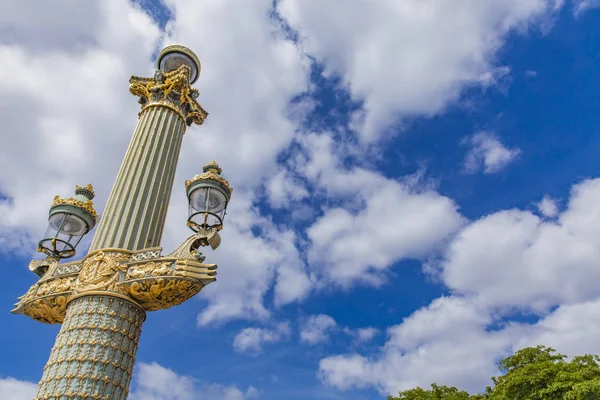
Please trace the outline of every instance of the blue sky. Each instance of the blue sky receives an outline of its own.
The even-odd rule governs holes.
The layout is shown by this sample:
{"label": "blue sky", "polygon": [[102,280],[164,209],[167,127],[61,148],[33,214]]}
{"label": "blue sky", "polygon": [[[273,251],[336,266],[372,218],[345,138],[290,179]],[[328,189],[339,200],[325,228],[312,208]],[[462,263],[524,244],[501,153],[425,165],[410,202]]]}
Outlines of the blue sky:
{"label": "blue sky", "polygon": [[[219,264],[218,280],[193,299],[174,309],[149,314],[143,329],[132,399],[379,399],[403,389],[434,382],[483,391],[500,358],[525,345],[547,344],[568,355],[599,353],[600,293],[597,288],[600,222],[600,138],[600,3],[592,1],[492,0],[477,3],[358,1],[350,8],[341,1],[286,0],[255,3],[172,0],[132,2],[113,0],[32,8],[15,1],[0,21],[0,71],[0,114],[5,122],[0,153],[0,263],[5,281],[0,296],[2,336],[0,343],[0,398],[30,399],[59,329],[7,312],[36,279],[26,267],[45,228],[47,208],[54,194],[68,195],[75,184],[93,183],[97,193],[96,206],[102,210],[135,124],[137,103],[127,92],[128,75],[152,75],[152,59],[163,45],[178,42],[195,50],[203,63],[199,101],[211,113],[206,124],[186,132],[163,242],[166,251],[185,239],[186,204],[181,184],[214,157],[235,189],[219,249],[206,258]],[[84,257],[89,237],[79,247],[78,257]]]}

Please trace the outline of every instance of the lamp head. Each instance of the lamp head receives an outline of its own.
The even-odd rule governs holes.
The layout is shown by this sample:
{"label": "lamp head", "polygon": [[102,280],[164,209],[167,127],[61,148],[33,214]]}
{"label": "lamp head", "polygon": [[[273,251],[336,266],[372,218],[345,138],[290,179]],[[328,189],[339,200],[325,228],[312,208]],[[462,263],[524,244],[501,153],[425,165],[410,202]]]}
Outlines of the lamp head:
{"label": "lamp head", "polygon": [[213,161],[203,167],[203,173],[186,182],[186,190],[189,203],[189,210],[188,225],[194,232],[215,230],[218,231],[223,228],[223,222],[227,206],[233,190],[227,181],[220,176],[222,169]]}
{"label": "lamp head", "polygon": [[93,201],[94,193],[92,185],[89,184],[83,187],[76,185],[75,196],[68,198],[62,198],[55,196],[54,201],[49,211],[49,223],[45,238],[40,241],[38,245],[38,251],[42,252],[53,258],[59,259],[72,257],[75,253],[75,249],[82,237],[94,227],[98,217],[93,205]]}
{"label": "lamp head", "polygon": [[177,45],[171,45],[166,47],[159,53],[156,65],[157,69],[167,73],[176,70],[183,65],[185,65],[189,67],[191,71],[190,76],[190,84],[195,83],[199,76],[201,69],[201,65],[199,60],[195,53],[185,46]]}

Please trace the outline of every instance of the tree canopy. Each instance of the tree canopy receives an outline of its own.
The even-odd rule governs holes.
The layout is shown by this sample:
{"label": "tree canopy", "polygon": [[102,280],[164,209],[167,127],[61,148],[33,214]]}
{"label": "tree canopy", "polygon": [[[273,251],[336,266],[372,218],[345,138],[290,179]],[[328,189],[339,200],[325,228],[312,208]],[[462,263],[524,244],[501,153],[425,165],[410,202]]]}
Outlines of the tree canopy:
{"label": "tree canopy", "polygon": [[500,361],[499,366],[500,376],[491,378],[493,385],[487,387],[485,393],[472,395],[455,387],[443,386],[432,384],[431,389],[416,388],[400,392],[397,397],[388,396],[388,400],[480,400],[484,399],[493,400],[596,400],[600,399],[600,360],[598,356],[589,354],[574,357],[568,362],[565,355],[558,353],[553,348],[542,346],[523,348]]}

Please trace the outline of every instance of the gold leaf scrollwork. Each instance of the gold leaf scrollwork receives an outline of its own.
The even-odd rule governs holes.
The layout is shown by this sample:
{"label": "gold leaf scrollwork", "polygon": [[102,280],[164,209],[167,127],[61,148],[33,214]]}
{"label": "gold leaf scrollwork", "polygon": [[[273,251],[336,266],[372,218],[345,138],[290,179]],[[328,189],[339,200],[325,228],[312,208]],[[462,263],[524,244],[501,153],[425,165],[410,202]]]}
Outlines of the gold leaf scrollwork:
{"label": "gold leaf scrollwork", "polygon": [[79,293],[92,290],[105,290],[119,281],[119,272],[127,269],[127,262],[131,254],[124,252],[112,252],[98,251],[84,260],[82,268],[77,282],[74,289]]}
{"label": "gold leaf scrollwork", "polygon": [[202,284],[193,279],[179,278],[157,278],[134,281],[129,284],[129,293],[131,297],[148,311],[154,311],[162,309],[166,309],[182,303],[197,294],[202,288]]}
{"label": "gold leaf scrollwork", "polygon": [[142,106],[142,111],[151,106],[167,106],[179,115],[185,124],[189,126],[193,123],[200,125],[204,122],[208,114],[196,100],[199,95],[197,89],[191,88],[189,80],[191,70],[187,65],[183,65],[176,70],[166,73],[158,69],[153,78],[133,76],[129,79],[130,85],[129,90],[134,95],[140,98],[140,102]]}
{"label": "gold leaf scrollwork", "polygon": [[21,313],[27,315],[35,320],[51,324],[62,323],[65,317],[67,300],[71,293],[75,281],[77,277],[73,276],[62,277],[39,282],[33,285],[24,296],[19,297],[19,302],[15,304],[16,308],[11,312]]}
{"label": "gold leaf scrollwork", "polygon": [[98,215],[94,208],[94,204],[91,200],[83,201],[78,200],[74,198],[61,198],[57,195],[55,196],[51,208],[60,205],[70,205],[86,210],[93,218],[96,222]]}
{"label": "gold leaf scrollwork", "polygon": [[62,323],[65,317],[67,301],[68,296],[63,294],[55,296],[49,296],[41,298],[27,304],[23,308],[22,313],[38,321],[53,324]]}
{"label": "gold leaf scrollwork", "polygon": [[228,181],[219,175],[214,172],[214,170],[211,170],[195,176],[190,180],[185,180],[185,187],[187,188],[193,183],[199,180],[213,180],[218,182],[225,186],[231,194],[234,189],[230,186]]}
{"label": "gold leaf scrollwork", "polygon": [[73,285],[76,279],[76,276],[69,276],[71,277],[59,278],[44,282],[40,285],[36,295],[40,297],[56,293],[60,293],[72,290]]}
{"label": "gold leaf scrollwork", "polygon": [[146,275],[151,276],[169,276],[173,274],[173,271],[168,267],[173,263],[168,261],[166,262],[157,262],[151,261],[144,264],[139,264],[130,266],[126,276],[124,280],[138,279],[146,277]]}

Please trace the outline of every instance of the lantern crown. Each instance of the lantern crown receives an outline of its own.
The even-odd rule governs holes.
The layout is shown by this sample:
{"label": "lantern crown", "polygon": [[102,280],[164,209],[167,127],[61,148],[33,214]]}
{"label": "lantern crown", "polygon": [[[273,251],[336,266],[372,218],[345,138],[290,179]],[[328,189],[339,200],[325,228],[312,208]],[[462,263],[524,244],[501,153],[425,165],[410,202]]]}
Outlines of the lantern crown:
{"label": "lantern crown", "polygon": [[203,166],[203,173],[195,176],[190,180],[186,180],[185,184],[188,195],[191,193],[192,189],[195,189],[198,183],[203,182],[212,181],[218,183],[226,192],[228,199],[230,198],[233,191],[233,189],[229,184],[229,182],[220,175],[222,173],[222,169],[214,160],[209,163]]}

